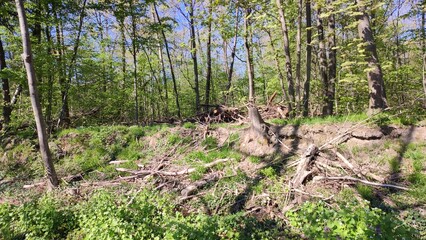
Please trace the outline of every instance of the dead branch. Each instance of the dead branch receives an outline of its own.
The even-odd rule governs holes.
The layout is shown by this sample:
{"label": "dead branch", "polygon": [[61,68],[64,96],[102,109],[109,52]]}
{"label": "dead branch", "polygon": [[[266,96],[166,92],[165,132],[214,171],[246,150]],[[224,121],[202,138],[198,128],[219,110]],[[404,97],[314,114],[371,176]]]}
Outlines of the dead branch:
{"label": "dead branch", "polygon": [[330,180],[337,180],[348,181],[359,182],[368,185],[372,186],[390,188],[394,188],[402,190],[411,190],[408,188],[404,187],[390,184],[386,184],[378,183],[351,177],[350,176],[336,177],[329,177],[321,176],[317,176],[313,178],[313,181]]}
{"label": "dead branch", "polygon": [[[174,172],[168,171],[148,170],[134,170],[123,168],[116,168],[117,171],[122,172],[127,172],[136,175],[140,176],[141,175],[149,175],[154,174],[168,176],[176,176],[189,174],[196,171],[198,169],[194,168],[190,168],[183,170]],[[227,158],[225,159],[219,159],[210,163],[203,165],[204,168],[209,168],[221,163],[231,160]]]}
{"label": "dead branch", "polygon": [[110,161],[109,164],[114,165],[112,164],[117,165],[128,162],[130,161],[127,160],[118,160],[114,161]]}
{"label": "dead branch", "polygon": [[296,173],[291,181],[294,187],[297,187],[301,185],[307,176],[311,174],[312,172],[307,170],[311,161],[314,157],[317,152],[318,152],[318,148],[313,144],[311,144],[307,149],[303,155],[301,160],[297,168],[297,169]]}

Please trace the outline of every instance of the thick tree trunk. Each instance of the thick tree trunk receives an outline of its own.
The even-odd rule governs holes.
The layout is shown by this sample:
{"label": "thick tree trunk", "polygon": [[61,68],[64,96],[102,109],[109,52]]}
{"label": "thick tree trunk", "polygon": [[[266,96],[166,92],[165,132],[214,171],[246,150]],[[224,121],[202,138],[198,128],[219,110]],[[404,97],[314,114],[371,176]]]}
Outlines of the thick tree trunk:
{"label": "thick tree trunk", "polygon": [[309,113],[309,109],[310,87],[311,73],[312,49],[311,42],[312,42],[311,17],[311,4],[310,0],[306,0],[305,9],[306,7],[306,30],[307,28],[306,39],[307,44],[306,47],[306,77],[304,85],[303,104],[303,117],[307,117]]}
{"label": "thick tree trunk", "polygon": [[[180,106],[179,101],[179,97],[177,88],[177,84],[174,71],[173,64],[170,53],[168,43],[164,30],[162,29],[161,31],[165,47],[166,53],[168,60],[171,74],[173,83],[173,87],[175,98],[176,105],[177,109],[177,114],[179,119],[182,119]],[[158,13],[155,3],[154,4],[154,8],[158,22],[161,26],[161,20]]]}
{"label": "thick tree trunk", "polygon": [[56,173],[51,156],[48,144],[48,139],[44,120],[42,114],[41,106],[39,101],[39,97],[38,93],[32,54],[31,50],[31,46],[23,2],[23,0],[15,0],[16,5],[19,18],[20,28],[22,37],[23,47],[23,55],[22,55],[27,74],[30,96],[36,124],[40,148],[40,150],[44,164],[47,175],[49,188],[53,188],[59,185],[58,179]]}
{"label": "thick tree trunk", "polygon": [[291,102],[289,106],[292,106],[289,110],[290,116],[294,117],[295,115],[294,108],[296,100],[295,95],[294,80],[293,82],[292,68],[290,50],[290,45],[288,35],[288,31],[286,23],[285,15],[283,9],[281,5],[281,0],[276,0],[277,8],[278,6],[279,17],[281,24],[284,46],[285,62],[286,78],[287,76],[288,85],[289,97]]}
{"label": "thick tree trunk", "polygon": [[[3,115],[4,125],[7,126],[10,122],[11,114],[12,110],[11,105],[11,99],[10,94],[9,79],[5,77],[1,79],[2,81],[3,101]],[[1,39],[0,40],[0,70],[3,70],[7,68],[5,57],[5,53]],[[1,130],[2,126],[0,126]]]}
{"label": "thick tree trunk", "polygon": [[249,83],[249,102],[254,104],[255,100],[254,79],[254,70],[252,57],[251,48],[252,41],[251,32],[251,19],[250,21],[251,9],[247,7],[244,20],[244,38],[245,40],[244,44],[246,53],[246,60],[247,72]]}
{"label": "thick tree trunk", "polygon": [[194,79],[195,102],[196,108],[196,112],[199,113],[200,111],[200,95],[199,88],[198,67],[197,53],[196,36],[195,30],[194,15],[194,0],[190,0],[189,12],[190,28],[190,33],[191,51],[191,55],[193,63]]}
{"label": "thick tree trunk", "polygon": [[208,30],[207,49],[207,65],[206,84],[205,99],[205,103],[206,107],[204,108],[205,112],[208,112],[208,106],[210,103],[210,87],[212,80],[212,67],[211,50],[212,30],[212,0],[209,0],[209,9]]}
{"label": "thick tree trunk", "polygon": [[363,14],[358,16],[357,15],[358,25],[358,33],[360,38],[364,41],[365,45],[365,58],[368,65],[367,73],[367,77],[369,88],[369,105],[368,114],[372,114],[376,112],[381,111],[387,108],[387,103],[384,83],[383,79],[383,75],[378,57],[372,29],[370,25],[369,15],[367,14],[364,0],[358,0],[357,3],[359,10]]}
{"label": "thick tree trunk", "polygon": [[322,84],[323,82],[323,97],[324,101],[322,105],[322,115],[324,116],[329,115],[328,110],[328,98],[327,96],[329,84],[328,80],[327,71],[327,60],[326,55],[324,27],[323,26],[323,21],[321,17],[320,18],[321,12],[321,8],[318,8],[317,20],[318,40],[318,50],[319,68]]}
{"label": "thick tree trunk", "polygon": [[[327,115],[334,115],[334,107],[333,109],[335,98],[335,89],[337,73],[337,63],[336,42],[335,19],[335,15],[331,14],[328,19],[328,44],[327,48],[328,58],[328,77],[327,104]],[[329,0],[328,5],[332,7],[332,1],[334,0]]]}

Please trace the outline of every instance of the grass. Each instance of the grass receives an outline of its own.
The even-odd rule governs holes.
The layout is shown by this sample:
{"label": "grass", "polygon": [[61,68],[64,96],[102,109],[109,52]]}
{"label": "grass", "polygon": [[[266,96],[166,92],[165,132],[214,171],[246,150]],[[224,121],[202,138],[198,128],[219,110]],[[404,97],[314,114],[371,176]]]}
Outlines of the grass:
{"label": "grass", "polygon": [[368,118],[366,114],[362,113],[360,114],[356,114],[344,116],[338,116],[316,117],[306,118],[284,119],[273,119],[268,122],[279,125],[303,125],[324,124],[333,123],[354,122],[358,122]]}

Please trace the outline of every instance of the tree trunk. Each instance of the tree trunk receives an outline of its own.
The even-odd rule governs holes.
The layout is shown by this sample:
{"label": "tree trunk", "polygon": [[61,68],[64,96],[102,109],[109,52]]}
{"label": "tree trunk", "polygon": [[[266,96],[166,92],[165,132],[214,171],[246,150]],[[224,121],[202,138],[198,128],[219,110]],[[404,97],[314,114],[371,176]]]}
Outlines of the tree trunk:
{"label": "tree trunk", "polygon": [[426,109],[426,27],[426,20],[425,16],[426,10],[426,1],[423,1],[423,5],[422,3],[421,8],[422,14],[421,12],[422,18],[421,26],[422,28],[421,33],[422,39],[421,43],[422,51],[422,56],[423,68],[422,75],[423,79],[424,99],[424,106]]}
{"label": "tree trunk", "polygon": [[[49,66],[48,86],[46,114],[46,120],[49,134],[52,127],[52,112],[53,92],[53,70],[54,69]],[[48,44],[47,50],[47,54],[50,55],[52,54],[51,49],[52,42],[50,30],[51,30],[49,26],[46,26],[45,31],[46,36]]]}
{"label": "tree trunk", "polygon": [[251,48],[252,41],[251,30],[251,19],[250,21],[251,9],[249,8],[246,9],[246,14],[244,20],[245,32],[244,36],[245,40],[246,60],[247,72],[249,83],[249,100],[250,104],[255,102],[254,77],[254,70],[252,57]]}
{"label": "tree trunk", "polygon": [[211,50],[212,30],[212,4],[213,4],[212,0],[209,0],[209,4],[208,29],[207,51],[207,66],[206,81],[205,102],[205,107],[204,111],[208,113],[208,106],[210,103],[210,87],[212,79],[212,69]]}
{"label": "tree trunk", "polygon": [[318,48],[319,69],[321,78],[323,85],[323,97],[324,101],[322,105],[322,115],[325,116],[329,115],[328,110],[328,99],[327,94],[329,85],[327,73],[327,64],[326,53],[324,36],[325,36],[324,32],[323,21],[321,17],[320,18],[321,12],[321,8],[318,8],[317,21],[318,38],[318,42],[319,50]]}
{"label": "tree trunk", "polygon": [[364,41],[365,45],[365,58],[368,65],[367,73],[367,77],[369,88],[369,105],[368,114],[372,114],[376,112],[381,111],[387,108],[387,103],[384,83],[383,79],[383,75],[378,57],[372,29],[370,25],[369,15],[367,14],[364,0],[358,0],[357,3],[359,10],[363,14],[358,16],[357,15],[358,25],[358,33],[360,38]]}
{"label": "tree trunk", "polygon": [[[132,16],[131,25],[132,23],[132,53],[134,70],[133,71],[133,84],[134,104],[134,120],[136,125],[139,125],[139,109],[138,88],[137,67],[137,57],[136,40],[137,42],[136,35],[136,25],[135,16]],[[132,7],[132,6],[133,5],[129,6]]]}
{"label": "tree trunk", "polygon": [[[334,115],[334,107],[333,109],[335,98],[335,89],[337,73],[337,63],[336,42],[335,19],[335,15],[331,14],[328,19],[328,32],[329,30],[328,37],[328,52],[327,50],[328,56],[328,79],[327,102],[327,115]],[[332,7],[333,0],[329,0],[328,5]]]}
{"label": "tree trunk", "polygon": [[38,93],[32,54],[31,50],[31,46],[23,2],[23,0],[15,0],[16,5],[19,18],[20,28],[22,37],[23,47],[23,55],[22,55],[27,74],[30,96],[36,124],[40,148],[40,150],[46,171],[48,180],[48,184],[49,188],[53,188],[59,185],[58,179],[56,173],[51,156],[48,144],[48,139],[46,131],[45,124],[43,117]]}
{"label": "tree trunk", "polygon": [[[11,113],[12,111],[10,94],[9,79],[5,77],[1,79],[2,81],[3,101],[3,115],[4,125],[6,126],[10,123]],[[0,40],[0,70],[3,70],[7,68],[5,57],[5,53],[1,39]],[[2,127],[0,124],[0,129],[2,129]]]}
{"label": "tree trunk", "polygon": [[311,42],[312,42],[311,17],[311,4],[310,0],[306,0],[306,30],[307,28],[306,39],[307,44],[306,47],[306,77],[304,85],[303,104],[303,117],[307,117],[309,113],[309,107],[310,87],[311,73],[312,49]]}
{"label": "tree trunk", "polygon": [[301,111],[301,32],[302,24],[303,4],[303,0],[298,0],[298,13],[297,24],[296,45],[296,82],[297,108],[296,110],[298,115]]}
{"label": "tree trunk", "polygon": [[[175,98],[176,105],[177,109],[177,114],[179,119],[182,119],[179,101],[179,97],[177,88],[177,84],[174,71],[173,64],[170,53],[168,43],[164,30],[162,29],[161,31],[163,39],[165,46],[166,53],[168,60],[172,78],[173,83],[173,87]],[[154,8],[157,18],[158,23],[161,25],[162,24],[157,10],[156,7],[155,2],[154,4]]]}
{"label": "tree trunk", "polygon": [[289,110],[290,116],[293,117],[295,116],[294,107],[295,101],[296,103],[295,95],[295,91],[293,79],[292,70],[290,51],[290,45],[288,35],[288,31],[285,18],[284,12],[281,5],[281,0],[276,0],[276,3],[278,8],[281,25],[283,37],[284,46],[285,62],[285,67],[288,84],[289,97],[291,102],[289,106],[291,107]]}
{"label": "tree trunk", "polygon": [[227,102],[226,100],[227,104],[229,99],[230,94],[229,92],[231,88],[232,84],[232,79],[234,67],[236,52],[238,37],[239,17],[240,10],[237,6],[236,11],[236,20],[234,30],[235,28],[234,40],[232,49],[231,54],[231,60],[227,74],[227,84],[226,89],[228,93],[227,94]]}
{"label": "tree trunk", "polygon": [[[85,11],[87,0],[83,0],[83,4],[81,8],[79,19],[79,23],[77,33],[76,40],[73,47],[73,53],[71,57],[71,60],[69,64],[69,72],[68,81],[65,85],[65,88],[63,93],[62,94],[62,105],[60,117],[58,122],[58,126],[62,123],[67,127],[71,123],[69,117],[69,111],[68,100],[69,90],[71,85],[71,81],[74,74],[75,63],[77,58],[78,49],[80,44],[80,40],[85,12]],[[64,37],[62,34],[62,41]]]}
{"label": "tree trunk", "polygon": [[283,95],[283,96],[289,106],[286,107],[291,108],[291,103],[288,96],[287,91],[285,88],[284,81],[284,76],[281,70],[280,63],[280,59],[278,56],[278,52],[277,52],[271,35],[270,31],[267,31],[268,36],[269,36],[271,48],[274,54],[274,58],[277,71],[280,82],[281,88]]}
{"label": "tree trunk", "polygon": [[190,28],[190,33],[191,51],[191,55],[193,62],[194,80],[195,102],[196,108],[196,112],[199,113],[200,111],[200,97],[199,88],[198,67],[197,53],[196,36],[195,30],[194,15],[194,0],[190,0],[189,12]]}

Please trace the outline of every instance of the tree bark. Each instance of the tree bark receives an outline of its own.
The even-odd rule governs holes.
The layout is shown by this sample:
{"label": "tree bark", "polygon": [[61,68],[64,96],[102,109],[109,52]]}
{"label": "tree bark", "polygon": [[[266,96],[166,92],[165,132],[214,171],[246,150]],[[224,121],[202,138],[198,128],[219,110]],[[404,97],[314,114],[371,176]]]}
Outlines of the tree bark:
{"label": "tree bark", "polygon": [[[333,115],[334,113],[335,89],[337,73],[337,61],[336,42],[335,19],[335,15],[333,12],[328,19],[328,51],[327,49],[328,57],[328,75],[329,79],[328,79],[327,102],[327,115]],[[329,6],[333,6],[332,5],[333,0],[329,0],[328,3]],[[334,9],[331,10],[334,11]]]}
{"label": "tree bark", "polygon": [[212,30],[212,4],[213,4],[212,0],[209,0],[209,4],[208,29],[207,51],[207,66],[206,81],[205,102],[206,107],[205,107],[204,111],[208,113],[208,106],[210,103],[210,87],[212,80],[212,67],[211,50]]}
{"label": "tree bark", "polygon": [[329,84],[328,80],[327,71],[327,61],[325,45],[325,36],[324,32],[323,21],[321,17],[320,18],[321,12],[321,8],[319,7],[317,11],[317,19],[318,41],[318,50],[319,68],[320,72],[321,80],[323,84],[323,100],[324,98],[322,105],[322,115],[325,116],[329,115],[328,110],[328,96],[327,96]]}
{"label": "tree bark", "polygon": [[285,62],[286,78],[287,76],[288,85],[289,97],[291,102],[289,106],[292,106],[289,110],[290,116],[293,117],[295,116],[294,107],[294,105],[296,101],[294,84],[292,72],[292,68],[290,50],[290,45],[288,35],[288,31],[286,23],[286,21],[283,9],[281,5],[281,0],[276,0],[277,8],[278,6],[279,17],[281,24],[284,46]]}
{"label": "tree bark", "polygon": [[[165,33],[163,29],[161,29],[161,31],[165,47],[166,53],[168,60],[171,74],[173,83],[173,87],[175,98],[176,105],[177,109],[177,114],[179,119],[182,119],[179,101],[179,97],[177,88],[177,84],[174,71],[173,64],[170,53],[167,39]],[[158,23],[161,25],[162,23],[157,10],[155,3],[154,4],[154,8],[157,18]]]}
{"label": "tree bark", "polygon": [[369,105],[368,114],[373,114],[376,112],[381,111],[387,108],[387,102],[384,83],[383,79],[383,75],[379,61],[373,34],[370,24],[369,16],[366,11],[366,5],[367,3],[362,0],[357,0],[357,3],[359,10],[362,14],[357,16],[358,24],[358,33],[360,38],[364,41],[365,47],[365,59],[368,64],[367,74],[367,78],[369,87]]}
{"label": "tree bark", "polygon": [[41,153],[48,179],[48,185],[50,189],[58,186],[59,184],[58,180],[51,156],[48,144],[48,139],[46,131],[45,123],[43,118],[42,113],[37,86],[34,67],[33,62],[33,56],[32,56],[30,39],[28,31],[28,27],[24,7],[23,0],[15,0],[17,11],[18,12],[20,28],[22,37],[23,47],[23,55],[22,55],[27,74],[30,96],[36,124],[40,148]]}
{"label": "tree bark", "polygon": [[303,4],[303,0],[298,0],[298,11],[297,24],[296,45],[296,88],[297,102],[296,107],[297,113],[298,115],[301,111],[301,32],[302,24]]}
{"label": "tree bark", "polygon": [[310,87],[311,73],[312,49],[311,42],[312,42],[311,17],[311,4],[310,0],[306,0],[305,9],[306,7],[306,27],[307,31],[306,36],[306,44],[307,42],[306,49],[306,77],[304,85],[303,102],[303,117],[307,117],[309,113],[309,107]]}
{"label": "tree bark", "polygon": [[423,67],[422,76],[423,80],[424,98],[424,106],[426,109],[426,27],[426,20],[425,16],[426,12],[426,0],[425,0],[421,6],[421,11],[422,11],[421,15],[422,17],[421,28],[422,26],[421,35],[422,39],[421,43],[422,51],[422,59]]}
{"label": "tree bark", "polygon": [[246,60],[247,72],[249,83],[249,102],[251,103],[255,103],[255,99],[254,80],[254,70],[252,57],[251,48],[252,41],[251,32],[251,19],[250,21],[251,9],[247,7],[244,20],[245,31],[244,36],[245,40]]}
{"label": "tree bark", "polygon": [[[74,70],[75,64],[77,57],[78,49],[80,44],[80,40],[85,13],[85,11],[87,0],[83,0],[83,4],[81,8],[79,19],[79,23],[77,33],[76,39],[75,43],[73,47],[73,52],[69,66],[70,69],[67,83],[65,85],[64,90],[62,93],[62,106],[60,115],[58,123],[58,127],[62,122],[66,128],[69,126],[71,122],[69,118],[69,107],[68,100],[69,90],[71,85],[71,81],[74,74]],[[64,39],[63,40],[64,37],[62,33],[62,35],[62,42]]]}
{"label": "tree bark", "polygon": [[[54,69],[49,67],[48,86],[46,113],[46,121],[49,134],[52,126],[52,112],[53,92],[53,74],[55,74],[51,71]],[[52,42],[50,30],[51,30],[49,26],[45,26],[45,32],[48,44],[47,50],[47,54],[50,55],[52,54],[51,49],[52,51]]]}
{"label": "tree bark", "polygon": [[281,66],[280,59],[278,56],[278,52],[277,52],[271,35],[270,31],[267,30],[267,33],[269,37],[270,41],[271,48],[274,54],[274,58],[276,67],[278,73],[279,81],[280,79],[280,84],[284,99],[285,99],[288,105],[288,106],[286,107],[291,108],[290,104],[290,100],[284,85],[284,76],[281,70],[280,64]]}
{"label": "tree bark", "polygon": [[[7,126],[10,122],[11,114],[12,110],[11,105],[10,88],[9,83],[9,79],[5,77],[4,77],[0,80],[2,80],[3,102],[3,115],[4,125]],[[3,70],[7,68],[5,57],[5,53],[1,39],[0,40],[0,70]],[[1,124],[0,126],[0,130],[2,128]]]}
{"label": "tree bark", "polygon": [[[139,125],[139,109],[138,88],[137,67],[137,57],[136,40],[137,42],[136,35],[136,23],[135,16],[131,16],[131,21],[132,27],[131,31],[132,37],[132,53],[134,70],[133,71],[133,84],[134,104],[134,120],[136,125]],[[130,4],[130,8],[132,8],[132,1],[130,1],[131,5]]]}
{"label": "tree bark", "polygon": [[189,9],[188,14],[189,12],[190,33],[191,51],[191,55],[193,63],[194,79],[195,102],[196,108],[196,112],[199,113],[200,111],[200,95],[199,88],[198,67],[197,53],[196,36],[194,18],[194,0],[190,0]]}
{"label": "tree bark", "polygon": [[239,18],[240,9],[237,6],[236,11],[236,17],[234,30],[235,32],[234,36],[234,40],[231,52],[231,60],[227,74],[227,84],[226,88],[227,92],[227,97],[226,102],[228,103],[229,98],[230,94],[229,92],[231,88],[232,84],[232,79],[234,67],[235,58],[236,54],[236,50],[238,38]]}

